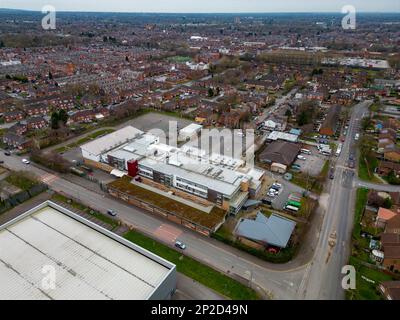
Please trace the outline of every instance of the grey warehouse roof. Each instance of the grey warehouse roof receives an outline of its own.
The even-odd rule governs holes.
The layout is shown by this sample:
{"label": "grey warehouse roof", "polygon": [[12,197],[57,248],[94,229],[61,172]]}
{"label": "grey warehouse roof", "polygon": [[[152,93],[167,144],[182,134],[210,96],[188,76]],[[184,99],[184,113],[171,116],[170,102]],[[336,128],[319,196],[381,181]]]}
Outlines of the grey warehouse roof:
{"label": "grey warehouse roof", "polygon": [[255,220],[245,219],[240,221],[236,230],[236,235],[244,237],[256,241],[275,246],[282,248],[285,248],[291,236],[296,224],[295,222],[291,220],[273,213],[269,218],[265,217],[262,213],[259,212]]}

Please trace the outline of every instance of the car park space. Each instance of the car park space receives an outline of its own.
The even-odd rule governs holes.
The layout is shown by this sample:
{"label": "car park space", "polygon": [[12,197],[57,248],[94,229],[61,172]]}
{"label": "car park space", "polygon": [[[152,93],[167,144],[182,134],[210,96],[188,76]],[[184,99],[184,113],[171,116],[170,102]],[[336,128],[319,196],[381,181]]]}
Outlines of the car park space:
{"label": "car park space", "polygon": [[304,190],[304,189],[298,186],[293,184],[286,181],[280,181],[279,184],[281,186],[277,194],[273,196],[268,195],[271,189],[274,189],[272,184],[270,188],[266,190],[266,193],[263,199],[263,204],[270,206],[274,209],[278,210],[282,210],[285,206],[287,202],[290,195],[291,194],[295,193],[299,194],[303,194]]}
{"label": "car park space", "polygon": [[309,148],[313,154],[309,155],[305,154],[300,154],[295,162],[292,166],[296,171],[300,171],[306,173],[307,173],[312,176],[318,176],[321,171],[324,165],[327,158],[327,157],[321,154],[319,154],[316,148]]}

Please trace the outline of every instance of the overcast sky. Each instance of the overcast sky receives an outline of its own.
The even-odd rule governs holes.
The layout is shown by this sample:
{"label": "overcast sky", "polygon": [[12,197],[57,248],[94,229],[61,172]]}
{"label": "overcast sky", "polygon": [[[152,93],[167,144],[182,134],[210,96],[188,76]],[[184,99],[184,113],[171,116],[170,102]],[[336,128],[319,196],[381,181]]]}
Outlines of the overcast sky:
{"label": "overcast sky", "polygon": [[285,12],[341,12],[341,8],[345,5],[353,5],[358,12],[400,12],[400,0],[279,0],[175,0],[0,0],[0,8],[12,8],[19,9],[40,10],[45,5],[53,5],[58,11],[95,11],[118,12],[165,12],[188,13],[211,12],[215,13],[220,12]]}

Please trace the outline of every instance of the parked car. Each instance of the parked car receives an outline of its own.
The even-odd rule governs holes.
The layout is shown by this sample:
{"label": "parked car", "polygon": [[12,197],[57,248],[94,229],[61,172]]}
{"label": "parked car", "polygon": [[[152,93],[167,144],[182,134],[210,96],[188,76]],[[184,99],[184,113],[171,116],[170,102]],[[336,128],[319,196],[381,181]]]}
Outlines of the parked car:
{"label": "parked car", "polygon": [[4,161],[2,160],[0,160],[0,164],[4,164]]}
{"label": "parked car", "polygon": [[349,163],[349,168],[354,169],[355,167],[355,161],[354,160],[350,160]]}
{"label": "parked car", "polygon": [[297,159],[304,161],[307,159],[307,158],[301,155],[299,155],[298,154]]}
{"label": "parked car", "polygon": [[329,177],[332,181],[334,178],[334,168],[332,167],[331,166],[329,174]]}
{"label": "parked car", "polygon": [[176,241],[175,243],[175,247],[180,248],[178,249],[184,250],[186,249],[186,245],[182,242],[180,241]]}
{"label": "parked car", "polygon": [[30,161],[26,159],[22,159],[22,163],[26,164],[26,165],[30,164]]}
{"label": "parked car", "polygon": [[107,209],[107,214],[114,217],[117,215],[115,211],[111,209],[109,209],[108,211]]}
{"label": "parked car", "polygon": [[11,156],[11,153],[9,151],[5,151],[4,154],[7,156]]}
{"label": "parked car", "polygon": [[278,183],[273,183],[275,184],[272,184],[271,188],[272,188],[279,191],[281,188],[282,190],[282,184]]}

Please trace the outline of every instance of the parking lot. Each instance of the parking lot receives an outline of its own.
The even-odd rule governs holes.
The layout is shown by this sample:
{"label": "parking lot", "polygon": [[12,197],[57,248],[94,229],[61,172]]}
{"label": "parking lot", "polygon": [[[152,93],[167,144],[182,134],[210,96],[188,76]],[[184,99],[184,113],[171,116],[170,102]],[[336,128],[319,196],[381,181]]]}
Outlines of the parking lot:
{"label": "parking lot", "polygon": [[301,155],[307,160],[302,160],[296,159],[295,164],[300,166],[302,172],[307,173],[312,176],[318,176],[320,173],[328,157],[323,155],[319,154],[317,149],[315,148],[307,148],[312,151],[312,155],[302,154]]}
{"label": "parking lot", "polygon": [[123,128],[130,125],[136,128],[145,132],[151,131],[154,135],[160,136],[161,131],[167,135],[168,135],[170,126],[170,124],[177,123],[178,130],[182,129],[193,122],[193,121],[187,119],[174,117],[159,113],[151,112],[152,113],[147,113],[136,118],[130,120],[120,125],[116,129]]}
{"label": "parking lot", "polygon": [[279,195],[273,196],[275,197],[268,196],[268,192],[269,188],[266,189],[265,194],[262,198],[267,199],[272,202],[270,203],[272,204],[272,208],[278,210],[282,210],[283,208],[286,204],[288,200],[289,195],[293,193],[303,194],[305,190],[302,188],[289,182],[282,179],[278,176],[274,175],[273,176],[275,179],[272,181],[279,181],[278,183],[282,185],[282,187],[278,194]]}

